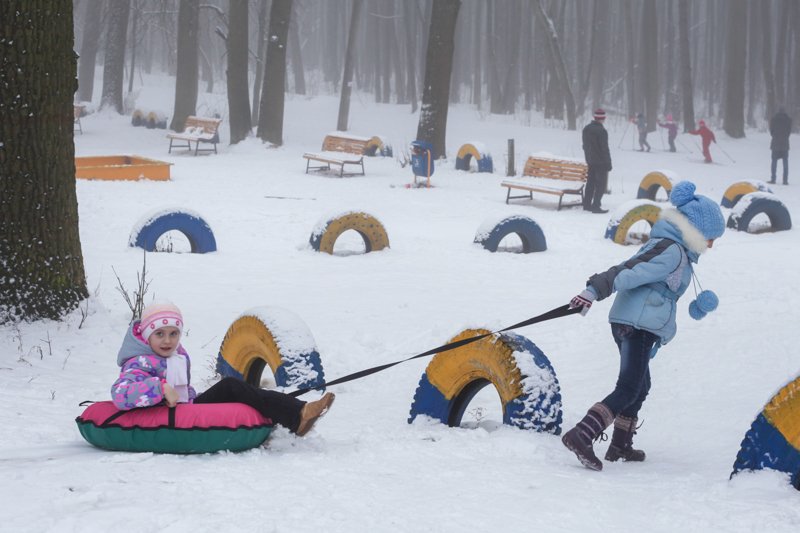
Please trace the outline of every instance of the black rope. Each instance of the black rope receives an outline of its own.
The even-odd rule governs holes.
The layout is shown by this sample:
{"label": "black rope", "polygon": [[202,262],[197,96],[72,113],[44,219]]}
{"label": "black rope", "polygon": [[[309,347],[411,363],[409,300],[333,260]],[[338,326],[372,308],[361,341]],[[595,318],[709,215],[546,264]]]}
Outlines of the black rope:
{"label": "black rope", "polygon": [[496,331],[449,343],[443,345],[405,359],[369,368],[311,387],[299,389],[288,394],[295,397],[300,396],[310,391],[319,389],[355,380],[377,373],[402,363],[415,359],[455,349],[491,336],[495,334],[570,315],[580,312],[581,307],[570,308],[569,303],[537,316]]}

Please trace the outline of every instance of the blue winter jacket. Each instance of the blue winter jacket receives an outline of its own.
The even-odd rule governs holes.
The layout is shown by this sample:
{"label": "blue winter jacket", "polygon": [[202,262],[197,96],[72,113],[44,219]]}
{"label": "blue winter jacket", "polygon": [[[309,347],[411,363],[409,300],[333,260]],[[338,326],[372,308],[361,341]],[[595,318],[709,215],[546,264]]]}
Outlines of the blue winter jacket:
{"label": "blue winter jacket", "polygon": [[681,231],[675,223],[662,218],[652,228],[649,241],[634,255],[632,259],[642,256],[666,237],[675,242],[647,261],[638,263],[631,268],[626,268],[624,263],[591,277],[587,286],[601,300],[613,292],[618,292],[609,314],[609,322],[629,325],[655,334],[660,337],[662,345],[668,343],[676,334],[676,302],[685,291],[691,282],[693,272],[691,263],[697,263],[699,256],[698,246],[687,246]]}

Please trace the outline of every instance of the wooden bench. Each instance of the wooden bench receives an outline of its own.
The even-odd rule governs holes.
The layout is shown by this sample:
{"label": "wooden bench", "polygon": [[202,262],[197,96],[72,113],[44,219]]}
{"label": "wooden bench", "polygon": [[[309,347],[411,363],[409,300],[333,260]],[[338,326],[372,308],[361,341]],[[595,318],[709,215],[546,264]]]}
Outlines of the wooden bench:
{"label": "wooden bench", "polygon": [[75,130],[82,134],[81,115],[82,117],[85,107],[85,106],[81,104],[74,104],[73,107],[74,129]]}
{"label": "wooden bench", "polygon": [[[191,143],[195,142],[195,156],[200,151],[212,151],[217,154],[217,148],[216,146],[219,141],[218,128],[222,121],[220,118],[205,118],[194,116],[188,116],[185,122],[184,131],[180,133],[171,132],[166,135],[170,139],[169,154],[173,147],[180,148],[184,148],[183,144],[173,144],[177,141],[184,141],[187,143],[185,147],[191,151]],[[199,149],[200,143],[204,143],[213,144],[212,148]]]}
{"label": "wooden bench", "polygon": [[[500,185],[508,189],[506,203],[513,199],[532,199],[535,192],[559,196],[558,211],[561,207],[582,205],[584,189],[588,174],[588,167],[585,163],[531,156],[526,162],[522,179],[516,180],[504,180]],[[562,204],[563,195],[576,195],[581,197],[581,202]],[[512,189],[528,191],[528,194],[512,196]]]}
{"label": "wooden bench", "polygon": [[[346,135],[341,132],[325,135],[322,146],[322,152],[312,153],[306,153],[302,156],[307,160],[306,174],[311,170],[331,170],[331,165],[339,165],[339,177],[344,176],[344,166],[349,165],[357,165],[361,167],[361,175],[365,175],[363,158],[368,149],[374,142],[374,138],[361,137]],[[311,161],[316,161],[325,164],[321,165],[311,166]],[[345,175],[360,175],[356,173],[349,173]]]}

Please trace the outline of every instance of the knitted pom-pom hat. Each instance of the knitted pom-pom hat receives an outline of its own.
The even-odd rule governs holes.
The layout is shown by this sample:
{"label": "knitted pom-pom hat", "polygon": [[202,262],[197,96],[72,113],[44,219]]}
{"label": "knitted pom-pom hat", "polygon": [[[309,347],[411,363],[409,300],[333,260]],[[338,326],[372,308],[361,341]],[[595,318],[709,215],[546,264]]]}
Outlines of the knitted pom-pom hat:
{"label": "knitted pom-pom hat", "polygon": [[182,334],[184,323],[181,312],[178,307],[171,303],[154,303],[147,306],[143,311],[139,326],[142,337],[147,342],[150,335],[160,328],[169,326],[176,327]]}
{"label": "knitted pom-pom hat", "polygon": [[717,203],[705,196],[695,194],[696,187],[692,182],[682,181],[675,185],[670,192],[670,201],[689,221],[703,236],[707,241],[719,238],[725,232],[725,221],[720,208]]}
{"label": "knitted pom-pom hat", "polygon": [[597,108],[593,113],[593,119],[597,121],[601,121],[605,120],[606,116],[606,113],[604,109],[600,108]]}

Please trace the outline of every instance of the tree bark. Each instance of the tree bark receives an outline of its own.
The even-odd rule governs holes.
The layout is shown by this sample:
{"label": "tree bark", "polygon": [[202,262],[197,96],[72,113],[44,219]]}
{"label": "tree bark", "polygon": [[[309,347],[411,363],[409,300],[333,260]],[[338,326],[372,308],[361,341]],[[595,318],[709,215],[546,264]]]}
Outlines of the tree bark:
{"label": "tree bark", "polygon": [[413,30],[416,26],[414,23],[414,5],[409,1],[403,2],[406,33],[407,76],[407,90],[408,98],[411,104],[411,112],[415,113],[418,105],[417,90],[416,32]]}
{"label": "tree bark", "polygon": [[101,102],[101,108],[112,106],[120,115],[124,112],[123,105],[123,90],[126,42],[130,6],[128,0],[109,0],[109,10],[103,78],[103,84]]}
{"label": "tree bark", "polygon": [[236,144],[248,136],[251,129],[251,121],[248,82],[249,50],[248,46],[249,38],[248,3],[240,0],[229,0],[229,26],[230,30],[226,41],[227,49],[227,91],[229,114],[230,136],[230,144]]}
{"label": "tree bark", "polygon": [[774,70],[775,76],[775,87],[776,103],[780,105],[785,104],[786,91],[785,80],[786,63],[788,34],[790,18],[791,0],[783,0],[780,4],[779,10],[778,25],[779,25],[776,42]]}
{"label": "tree bark", "polygon": [[89,6],[86,10],[85,14],[78,73],[79,82],[78,101],[92,102],[96,59],[102,27],[101,22],[103,10],[105,4],[99,1],[97,5]]}
{"label": "tree bark", "polygon": [[292,9],[292,0],[273,0],[270,12],[267,51],[265,66],[265,74],[260,105],[260,115],[257,132],[257,136],[264,141],[277,146],[282,145],[282,138],[285,96],[286,62],[286,48]]}
{"label": "tree bark", "polygon": [[290,44],[289,49],[291,57],[292,70],[294,82],[294,93],[300,95],[306,95],[306,90],[302,49],[300,43],[297,15],[297,10],[295,10],[295,16],[290,25],[289,34]]}
{"label": "tree bark", "polygon": [[253,85],[252,107],[251,126],[257,126],[259,119],[259,104],[262,84],[266,50],[266,39],[265,39],[267,20],[267,4],[268,0],[260,0],[259,4],[258,23],[259,25],[255,77]]}
{"label": "tree bark", "polygon": [[337,131],[348,131],[350,101],[352,89],[353,67],[355,56],[355,45],[358,22],[363,2],[363,0],[353,0],[353,4],[347,43],[340,96],[340,101],[337,124]]}
{"label": "tree bark", "polygon": [[454,37],[458,13],[461,4],[461,0],[433,0],[426,58],[424,89],[417,134],[417,140],[429,141],[433,147],[433,158],[437,159],[446,157],[446,131],[449,102],[449,92],[454,46]]}
{"label": "tree bark", "polygon": [[75,77],[77,58],[73,50],[72,2],[68,0],[5,0],[0,3],[0,42],[4,43],[0,67],[0,137],[3,143],[0,152],[0,324],[43,319],[57,320],[76,307],[87,295],[84,268],[78,228],[78,210],[75,180],[73,125],[73,96],[77,86]]}
{"label": "tree bark", "polygon": [[553,25],[552,21],[546,13],[542,5],[541,0],[535,0],[534,7],[537,15],[542,22],[546,30],[547,41],[552,53],[555,63],[555,69],[564,95],[567,117],[567,128],[570,130],[576,130],[576,107],[570,82],[558,39],[558,35]]}
{"label": "tree bark", "polygon": [[130,64],[128,84],[128,93],[131,93],[133,89],[134,77],[136,62],[137,43],[139,39],[137,32],[138,30],[138,22],[141,10],[141,2],[137,0],[132,3],[133,16],[131,28],[130,45]]}
{"label": "tree bark", "polygon": [[199,0],[185,0],[180,3],[178,15],[177,56],[177,63],[174,110],[170,128],[175,131],[183,131],[187,116],[195,114],[198,95],[199,69],[198,41],[199,29],[199,13],[200,7]]}
{"label": "tree bark", "polygon": [[644,99],[643,111],[647,122],[647,131],[654,131],[656,127],[659,101],[658,60],[657,35],[658,30],[655,0],[645,0],[643,3],[642,16],[640,52],[641,51],[640,71],[642,75],[642,92]]}
{"label": "tree bark", "polygon": [[633,21],[633,9],[632,0],[624,0],[623,9],[623,14],[625,26],[626,42],[626,51],[627,71],[626,75],[627,83],[627,96],[628,116],[633,117],[637,114],[638,104],[637,84],[635,50],[635,37]]}
{"label": "tree bark", "polygon": [[730,0],[725,4],[728,8],[728,17],[726,41],[726,85],[725,112],[723,128],[728,135],[734,138],[741,138],[745,136],[744,129],[745,78],[747,45],[747,0]]}
{"label": "tree bark", "polygon": [[693,89],[691,65],[691,52],[689,38],[689,0],[678,0],[678,20],[679,42],[680,69],[683,118],[683,131],[687,132],[695,129],[695,123]]}

